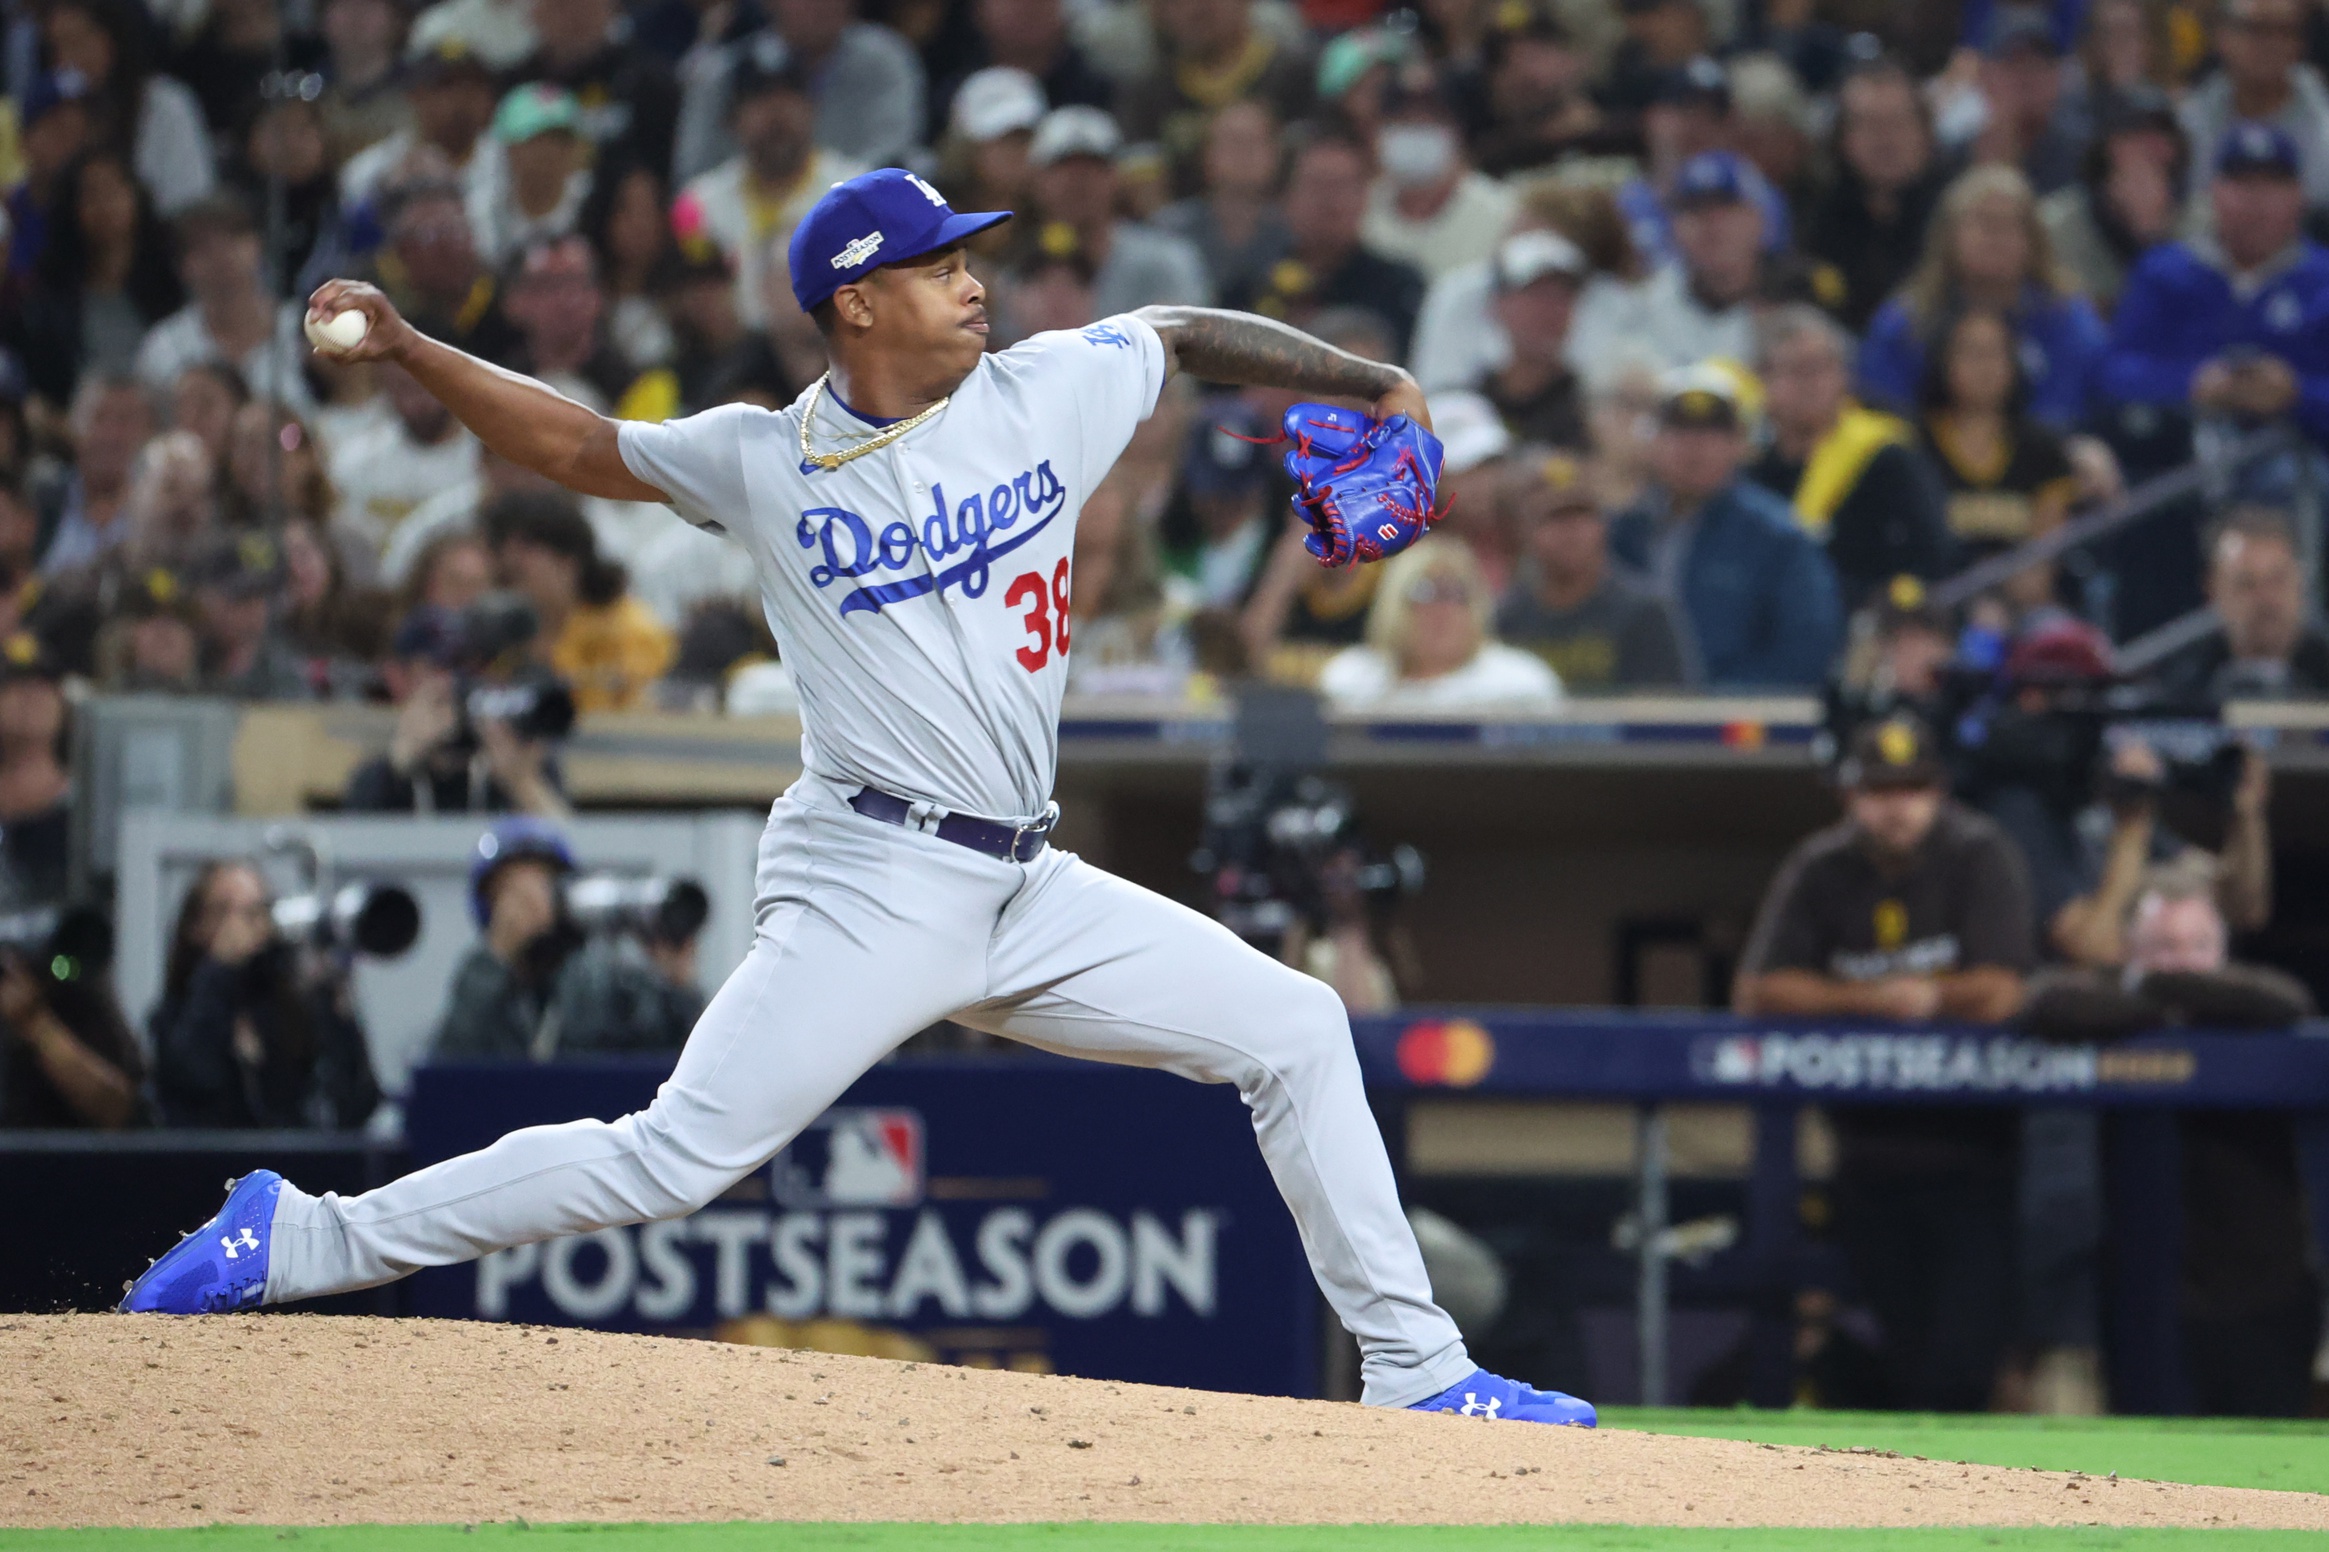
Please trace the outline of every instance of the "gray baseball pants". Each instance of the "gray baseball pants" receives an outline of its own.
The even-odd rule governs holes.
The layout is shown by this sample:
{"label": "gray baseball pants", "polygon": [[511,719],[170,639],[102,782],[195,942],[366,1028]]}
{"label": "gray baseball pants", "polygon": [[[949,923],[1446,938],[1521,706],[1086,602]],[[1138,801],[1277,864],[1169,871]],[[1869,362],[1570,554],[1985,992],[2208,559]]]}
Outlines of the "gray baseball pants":
{"label": "gray baseball pants", "polygon": [[1333,990],[1258,953],[1214,921],[1051,848],[1022,865],[855,814],[831,785],[806,776],[776,805],[759,850],[756,943],[697,1023],[671,1075],[648,1108],[610,1123],[588,1120],[526,1129],[358,1196],[310,1196],[286,1185],[275,1215],[266,1300],[280,1302],[377,1285],[423,1267],[459,1263],[504,1247],[691,1214],[766,1161],[909,1035],[945,1017],[1042,1049],[1237,1085],[1322,1290],[1361,1347],[1365,1402],[1400,1407],[1434,1395],[1472,1372],[1455,1324],[1436,1305],[1363,1089],[1344,1011]]}

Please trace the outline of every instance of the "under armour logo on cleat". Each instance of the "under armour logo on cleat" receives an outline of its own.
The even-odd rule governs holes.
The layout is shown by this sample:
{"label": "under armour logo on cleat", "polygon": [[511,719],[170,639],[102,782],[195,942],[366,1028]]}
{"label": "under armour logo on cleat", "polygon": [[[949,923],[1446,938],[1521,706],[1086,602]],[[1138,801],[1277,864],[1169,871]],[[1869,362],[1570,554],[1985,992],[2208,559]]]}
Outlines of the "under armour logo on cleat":
{"label": "under armour logo on cleat", "polygon": [[1501,1408],[1501,1398],[1493,1397],[1484,1402],[1478,1399],[1476,1393],[1466,1392],[1464,1405],[1457,1409],[1460,1415],[1496,1418]]}
{"label": "under armour logo on cleat", "polygon": [[229,1260],[238,1259],[243,1250],[255,1250],[259,1248],[259,1242],[250,1227],[244,1227],[235,1235],[222,1238],[221,1243]]}

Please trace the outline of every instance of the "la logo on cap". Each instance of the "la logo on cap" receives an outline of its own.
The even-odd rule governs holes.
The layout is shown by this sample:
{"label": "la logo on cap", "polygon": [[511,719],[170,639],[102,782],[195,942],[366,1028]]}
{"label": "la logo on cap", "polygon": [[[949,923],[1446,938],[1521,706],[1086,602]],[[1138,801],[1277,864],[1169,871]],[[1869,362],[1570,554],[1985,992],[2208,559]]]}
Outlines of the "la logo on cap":
{"label": "la logo on cap", "polygon": [[881,232],[877,231],[852,241],[830,260],[832,267],[837,270],[845,270],[860,264],[871,257],[881,246],[884,239]]}

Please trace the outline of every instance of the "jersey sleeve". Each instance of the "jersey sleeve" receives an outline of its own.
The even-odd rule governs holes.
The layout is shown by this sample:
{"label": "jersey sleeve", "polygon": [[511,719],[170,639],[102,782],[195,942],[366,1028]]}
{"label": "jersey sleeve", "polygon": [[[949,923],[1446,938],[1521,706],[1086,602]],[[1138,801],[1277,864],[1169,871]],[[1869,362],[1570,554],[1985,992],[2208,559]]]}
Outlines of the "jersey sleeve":
{"label": "jersey sleeve", "polygon": [[1073,415],[1082,432],[1082,488],[1087,491],[1108,473],[1136,428],[1154,411],[1166,376],[1166,348],[1153,326],[1131,314],[1120,314],[1076,330],[1053,331],[1032,336],[1004,354],[1038,383],[1062,420]]}
{"label": "jersey sleeve", "polygon": [[724,534],[740,527],[749,509],[743,479],[743,430],[747,415],[766,412],[744,404],[729,404],[678,420],[655,423],[625,421],[618,429],[618,449],[626,467],[637,478],[663,492],[672,508],[691,525]]}

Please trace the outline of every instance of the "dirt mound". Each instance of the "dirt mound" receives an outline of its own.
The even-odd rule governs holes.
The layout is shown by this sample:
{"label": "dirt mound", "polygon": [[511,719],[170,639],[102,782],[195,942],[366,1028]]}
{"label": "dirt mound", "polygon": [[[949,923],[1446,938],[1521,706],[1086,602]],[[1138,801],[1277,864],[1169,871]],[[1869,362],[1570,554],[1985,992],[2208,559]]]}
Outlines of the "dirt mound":
{"label": "dirt mound", "polygon": [[659,1520],[1114,1520],[1313,1523],[1596,1522],[1735,1525],[2106,1524],[2329,1528],[2329,1497],[2166,1485],[1613,1431],[1592,1432],[1373,1411],[1338,1405],[671,1340],[474,1323],[282,1316],[184,1318],[74,1315],[0,1320],[0,1525]]}

